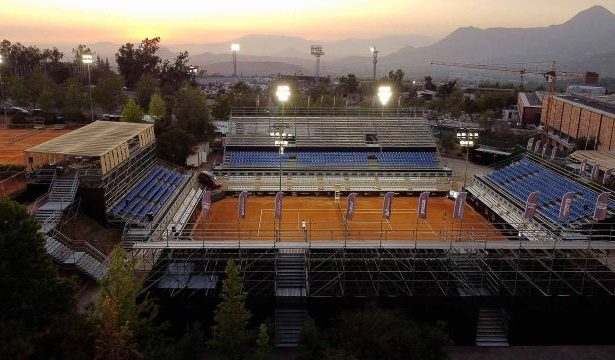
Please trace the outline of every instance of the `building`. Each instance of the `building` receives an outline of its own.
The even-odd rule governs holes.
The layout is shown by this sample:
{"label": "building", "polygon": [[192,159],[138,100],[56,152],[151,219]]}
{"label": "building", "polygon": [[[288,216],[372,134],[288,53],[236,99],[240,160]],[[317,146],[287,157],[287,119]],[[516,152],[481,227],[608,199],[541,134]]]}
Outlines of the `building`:
{"label": "building", "polygon": [[518,114],[518,118],[517,125],[522,126],[535,125],[539,125],[542,111],[542,97],[535,93],[528,93],[522,92],[518,94],[517,108]]}
{"label": "building", "polygon": [[540,123],[547,126],[552,144],[562,150],[571,150],[575,148],[586,150],[615,150],[615,96],[585,96],[577,94],[571,95],[557,95],[549,102],[549,98],[545,98],[542,111],[545,115]]}

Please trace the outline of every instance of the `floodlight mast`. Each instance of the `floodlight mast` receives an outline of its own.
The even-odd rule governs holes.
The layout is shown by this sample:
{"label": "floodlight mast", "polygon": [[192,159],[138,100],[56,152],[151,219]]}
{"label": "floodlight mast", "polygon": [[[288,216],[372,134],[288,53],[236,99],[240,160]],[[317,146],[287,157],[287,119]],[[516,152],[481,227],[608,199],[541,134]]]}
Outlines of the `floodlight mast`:
{"label": "floodlight mast", "polygon": [[232,53],[233,71],[233,77],[236,77],[237,75],[237,52],[241,51],[240,50],[240,45],[237,43],[232,43],[230,47]]}
{"label": "floodlight mast", "polygon": [[377,61],[378,54],[379,52],[375,46],[371,46],[373,47],[370,47],[370,51],[373,55],[373,79],[374,83],[376,81],[377,65]]}
{"label": "floodlight mast", "polygon": [[311,48],[311,55],[315,56],[316,58],[316,77],[319,82],[320,79],[320,57],[324,55],[325,54],[322,45],[312,45]]}
{"label": "floodlight mast", "polygon": [[91,77],[90,74],[90,66],[93,62],[93,56],[90,54],[83,54],[82,57],[82,63],[86,64],[88,72],[88,78],[89,96],[90,104],[91,118],[91,122],[95,121],[94,120],[93,106],[92,95]]}

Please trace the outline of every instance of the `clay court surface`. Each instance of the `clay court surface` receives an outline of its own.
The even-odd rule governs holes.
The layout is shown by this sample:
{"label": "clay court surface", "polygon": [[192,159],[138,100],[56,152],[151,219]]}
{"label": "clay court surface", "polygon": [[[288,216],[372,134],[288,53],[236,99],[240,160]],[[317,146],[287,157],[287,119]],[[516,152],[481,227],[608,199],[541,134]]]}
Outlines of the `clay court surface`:
{"label": "clay court surface", "polygon": [[[214,203],[208,218],[200,217],[194,229],[194,239],[214,240],[237,239],[239,233],[241,240],[270,240],[276,237],[276,228],[280,228],[279,241],[314,241],[345,240],[352,241],[361,240],[406,241],[410,240],[429,241],[480,241],[501,240],[505,238],[500,231],[466,204],[464,223],[457,219],[453,222],[452,215],[454,201],[443,197],[431,197],[429,201],[427,219],[417,221],[417,209],[418,197],[396,197],[393,201],[391,218],[381,220],[383,197],[357,197],[354,218],[348,222],[347,230],[343,220],[346,212],[346,198],[342,196],[339,207],[332,197],[297,197],[285,196],[283,202],[283,214],[281,225],[274,221],[274,197],[248,197],[247,218],[238,222],[238,197],[228,197]],[[306,231],[302,230],[302,220],[306,221]]]}
{"label": "clay court surface", "polygon": [[0,164],[17,165],[25,165],[24,150],[42,143],[67,133],[72,130],[38,129],[0,129]]}

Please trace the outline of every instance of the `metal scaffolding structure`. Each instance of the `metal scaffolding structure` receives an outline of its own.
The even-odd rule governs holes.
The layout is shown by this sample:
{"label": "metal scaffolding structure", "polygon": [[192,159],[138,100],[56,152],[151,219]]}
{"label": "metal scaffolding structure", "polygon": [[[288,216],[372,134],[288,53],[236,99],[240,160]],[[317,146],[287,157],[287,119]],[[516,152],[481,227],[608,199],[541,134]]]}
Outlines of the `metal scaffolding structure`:
{"label": "metal scaffolding structure", "polygon": [[[314,249],[306,250],[306,296],[310,298],[347,298],[425,296],[570,296],[615,295],[615,275],[613,271],[611,250],[587,249],[488,249],[410,249],[377,247],[360,249],[346,248]],[[158,287],[170,289],[172,295],[191,295],[199,292],[209,296],[217,295],[220,281],[224,276],[224,268],[228,260],[234,260],[240,267],[246,292],[251,296],[275,296],[277,272],[276,260],[280,255],[280,249],[272,247],[255,249],[229,249],[213,248],[191,249],[167,249],[158,257],[147,278],[146,288]]]}

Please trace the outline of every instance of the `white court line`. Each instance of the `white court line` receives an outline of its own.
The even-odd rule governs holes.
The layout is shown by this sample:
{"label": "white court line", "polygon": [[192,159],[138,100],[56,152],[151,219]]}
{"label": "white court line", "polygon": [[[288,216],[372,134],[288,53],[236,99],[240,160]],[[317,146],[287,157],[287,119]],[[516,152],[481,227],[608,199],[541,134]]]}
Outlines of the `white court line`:
{"label": "white court line", "polygon": [[257,236],[260,236],[260,231],[262,219],[263,211],[263,209],[261,209],[259,219],[259,223],[257,232]]}
{"label": "white court line", "polygon": [[388,219],[384,219],[388,225],[390,230],[394,230],[389,220]]}
{"label": "white court line", "polygon": [[[424,219],[422,219],[425,224],[427,224],[427,225],[435,236],[438,237],[438,235],[428,222]],[[418,229],[417,230],[418,232]]]}

